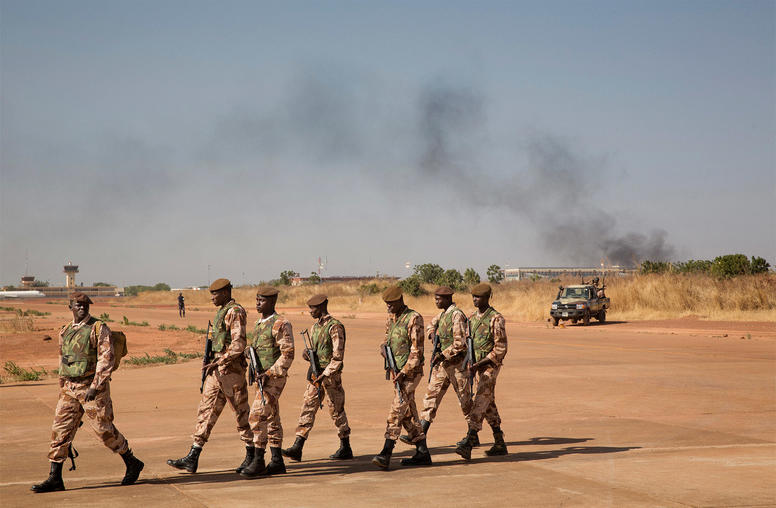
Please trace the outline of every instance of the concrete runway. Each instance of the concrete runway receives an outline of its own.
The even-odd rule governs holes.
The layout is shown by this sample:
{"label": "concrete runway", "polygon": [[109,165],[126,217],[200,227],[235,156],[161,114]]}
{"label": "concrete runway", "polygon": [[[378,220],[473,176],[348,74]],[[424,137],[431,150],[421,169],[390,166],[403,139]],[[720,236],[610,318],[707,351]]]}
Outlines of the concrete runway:
{"label": "concrete runway", "polygon": [[[136,486],[118,486],[124,470],[122,460],[101,445],[87,424],[78,433],[74,443],[80,453],[75,471],[64,471],[66,492],[34,494],[28,488],[48,476],[47,448],[58,387],[56,380],[0,385],[0,501],[3,506],[129,506],[165,504],[179,506],[235,506],[265,504],[276,506],[662,506],[776,506],[776,326],[760,324],[747,340],[747,323],[614,323],[553,329],[541,323],[508,323],[509,353],[498,384],[497,398],[510,455],[491,459],[483,453],[493,440],[487,424],[480,436],[483,443],[468,464],[454,453],[454,444],[466,431],[454,393],[448,392],[428,436],[435,465],[423,468],[402,468],[398,459],[412,454],[412,449],[398,442],[390,472],[378,471],[369,460],[380,450],[393,387],[384,378],[377,347],[384,332],[384,319],[374,314],[344,320],[348,335],[344,378],[355,459],[347,462],[326,459],[338,447],[336,432],[325,408],[320,412],[300,463],[287,461],[288,475],[246,481],[232,471],[245,451],[236,433],[233,412],[226,408],[200,458],[200,471],[193,475],[172,470],[164,461],[187,454],[199,396],[199,361],[147,368],[120,368],[111,382],[117,425],[146,466]],[[298,353],[280,404],[286,445],[291,445],[301,402],[306,364]],[[296,336],[312,319],[296,311],[290,316]]]}

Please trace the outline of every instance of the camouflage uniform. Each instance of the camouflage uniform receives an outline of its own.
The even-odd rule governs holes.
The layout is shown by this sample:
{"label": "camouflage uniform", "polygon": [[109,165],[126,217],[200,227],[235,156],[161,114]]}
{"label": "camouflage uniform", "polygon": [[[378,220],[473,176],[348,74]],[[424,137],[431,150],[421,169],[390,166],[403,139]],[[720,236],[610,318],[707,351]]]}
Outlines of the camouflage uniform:
{"label": "camouflage uniform", "polygon": [[257,321],[255,329],[255,337],[252,345],[256,350],[261,369],[268,375],[264,378],[263,387],[264,402],[258,392],[251,408],[249,420],[253,435],[253,443],[256,448],[264,449],[269,441],[269,447],[281,448],[283,433],[280,417],[279,398],[285,386],[289,368],[294,358],[294,347],[291,323],[284,317],[274,313],[273,315]]}
{"label": "camouflage uniform", "polygon": [[[68,455],[68,449],[75,436],[79,423],[84,415],[103,444],[116,453],[123,454],[129,450],[128,444],[125,438],[113,424],[113,410],[109,384],[114,365],[114,352],[110,337],[110,330],[106,324],[88,315],[81,322],[68,324],[61,329],[59,334],[60,364],[60,393],[53,424],[50,450],[48,455],[50,462],[63,463]],[[86,393],[91,388],[96,389],[96,396],[93,401],[85,402]]]}
{"label": "camouflage uniform", "polygon": [[389,344],[393,352],[398,367],[405,376],[400,385],[403,402],[399,401],[399,396],[394,389],[394,397],[387,421],[385,439],[394,441],[398,439],[403,426],[407,430],[410,442],[415,443],[425,439],[425,434],[419,422],[419,418],[415,400],[415,390],[423,376],[424,348],[424,342],[423,338],[424,328],[422,315],[406,307],[400,316],[389,315],[386,325],[386,339],[382,344]]}
{"label": "camouflage uniform", "polygon": [[217,365],[206,377],[201,401],[198,409],[197,422],[193,436],[193,442],[200,447],[207,441],[211,432],[227,401],[236,413],[237,429],[243,442],[250,446],[253,438],[248,419],[249,415],[248,392],[245,373],[247,365],[244,355],[246,344],[246,324],[247,318],[245,309],[232,299],[217,311],[213,331],[213,348]]}
{"label": "camouflage uniform", "polygon": [[[345,345],[345,330],[343,325],[326,313],[312,326],[311,333],[312,347],[317,353],[323,377],[322,388],[327,400],[328,411],[338,430],[338,437],[342,439],[350,436],[350,429],[344,407],[345,397],[341,376]],[[314,423],[316,414],[322,402],[316,386],[308,382],[306,389],[296,432],[297,436],[307,439]]]}
{"label": "camouflage uniform", "polygon": [[469,420],[471,429],[477,431],[481,430],[483,417],[487,420],[490,426],[496,429],[500,427],[501,421],[495,401],[495,387],[497,378],[505,356],[507,352],[507,341],[504,317],[490,306],[483,314],[476,310],[469,319],[471,334],[474,340],[475,348],[475,363],[487,357],[493,362],[477,373],[474,401]]}
{"label": "camouflage uniform", "polygon": [[456,393],[464,416],[468,423],[472,404],[472,399],[468,382],[468,372],[462,368],[463,358],[466,349],[467,321],[465,314],[452,303],[448,308],[435,317],[425,331],[432,342],[435,332],[440,336],[440,346],[444,360],[435,365],[429,376],[429,383],[423,403],[423,409],[419,417],[426,422],[433,422],[439,405],[449,386],[452,386]]}

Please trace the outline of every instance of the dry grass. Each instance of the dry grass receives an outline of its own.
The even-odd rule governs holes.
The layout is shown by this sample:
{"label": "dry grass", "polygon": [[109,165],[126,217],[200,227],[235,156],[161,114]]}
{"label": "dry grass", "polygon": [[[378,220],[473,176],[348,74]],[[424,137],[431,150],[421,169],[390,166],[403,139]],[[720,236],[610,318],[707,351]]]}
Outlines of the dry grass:
{"label": "dry grass", "polygon": [[[691,316],[713,320],[758,321],[776,321],[776,274],[769,273],[723,280],[704,275],[654,274],[612,279],[607,279],[607,294],[613,303],[608,319],[667,319]],[[362,288],[363,284],[374,283],[381,288],[387,287],[387,281],[377,279],[372,281],[338,283],[293,287],[281,287],[279,307],[304,307],[307,299],[315,293],[326,293],[330,299],[330,308],[334,313],[371,312],[385,312],[385,306],[379,294],[367,294]],[[556,295],[558,282],[541,280],[512,282],[495,286],[492,302],[499,311],[519,321],[542,321],[547,319],[550,305]],[[177,294],[169,292],[146,292],[128,299],[130,304],[158,304],[175,305]],[[409,306],[425,314],[436,313],[433,298],[432,294],[405,298]],[[196,305],[206,310],[211,305],[208,291],[184,291],[188,309]],[[255,300],[255,287],[241,287],[234,290],[235,299],[248,308],[253,308]],[[474,309],[468,293],[463,292],[456,295],[456,303],[468,312]],[[568,279],[563,284],[574,284],[580,281]],[[425,287],[431,293],[433,286],[429,285]]]}
{"label": "dry grass", "polygon": [[18,316],[0,319],[0,331],[12,333],[21,333],[33,331],[33,318],[26,316]]}

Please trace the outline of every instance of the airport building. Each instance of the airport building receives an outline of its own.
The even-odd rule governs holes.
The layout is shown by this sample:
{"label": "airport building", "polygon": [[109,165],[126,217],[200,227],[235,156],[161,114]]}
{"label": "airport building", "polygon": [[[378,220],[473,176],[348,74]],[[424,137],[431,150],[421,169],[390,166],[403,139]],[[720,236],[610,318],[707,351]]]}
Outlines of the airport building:
{"label": "airport building", "polygon": [[625,268],[618,266],[611,266],[606,268],[598,267],[527,267],[509,268],[503,270],[506,281],[529,279],[538,277],[543,278],[550,278],[573,277],[588,280],[596,276],[603,278],[605,274],[608,277],[616,277],[636,274],[637,269],[633,268]]}
{"label": "airport building", "polygon": [[9,294],[0,294],[0,296],[11,297],[16,298],[25,296],[26,292],[35,293],[36,296],[67,298],[69,294],[76,290],[84,293],[91,297],[108,297],[123,296],[123,289],[115,286],[90,286],[78,285],[76,281],[76,275],[79,271],[79,267],[70,262],[62,268],[65,275],[65,286],[41,286],[36,284],[35,277],[31,275],[25,275],[21,277],[21,285],[19,290],[7,291],[0,292]]}

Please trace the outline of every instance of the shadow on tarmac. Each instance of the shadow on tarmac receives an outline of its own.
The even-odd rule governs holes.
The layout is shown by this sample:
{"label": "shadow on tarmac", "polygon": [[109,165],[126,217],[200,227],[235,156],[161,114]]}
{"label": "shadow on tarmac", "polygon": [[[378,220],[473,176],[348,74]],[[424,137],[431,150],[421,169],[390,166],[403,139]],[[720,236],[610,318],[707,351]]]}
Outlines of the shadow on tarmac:
{"label": "shadow on tarmac", "polygon": [[[339,461],[328,459],[315,459],[298,462],[286,460],[287,474],[273,476],[277,479],[299,479],[297,478],[381,471],[371,461],[373,454],[355,456],[352,460]],[[483,443],[480,447],[474,448],[484,455],[475,457],[468,461],[461,459],[433,464],[427,467],[494,462],[514,462],[550,459],[572,454],[589,454],[618,453],[640,448],[639,447],[573,446],[560,449],[510,453],[506,455],[489,457],[483,454],[489,443]],[[251,478],[242,477],[231,469],[191,474],[181,473],[155,478],[140,478],[136,484],[161,485],[196,484],[255,481],[266,480],[273,477],[263,476]],[[560,445],[587,442],[594,438],[535,437],[525,441],[514,441],[506,443],[508,447],[546,445]],[[392,455],[391,471],[408,468],[400,465],[400,459],[415,454],[412,447]],[[120,486],[119,482],[112,482],[80,487],[67,490],[85,490]],[[430,448],[432,455],[444,453],[454,453],[455,445]]]}

